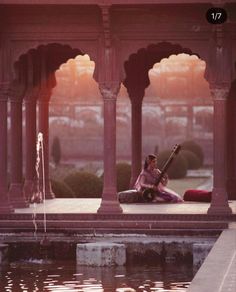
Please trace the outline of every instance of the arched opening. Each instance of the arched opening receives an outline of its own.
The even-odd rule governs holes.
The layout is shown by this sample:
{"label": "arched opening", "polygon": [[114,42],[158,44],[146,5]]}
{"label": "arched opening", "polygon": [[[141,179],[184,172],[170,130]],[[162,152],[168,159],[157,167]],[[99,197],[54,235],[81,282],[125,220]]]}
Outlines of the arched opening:
{"label": "arched opening", "polygon": [[[133,185],[141,169],[142,161],[142,118],[148,124],[151,120],[148,109],[145,109],[142,115],[142,105],[144,105],[143,100],[150,103],[154,102],[149,108],[156,108],[158,103],[160,103],[166,95],[169,99],[169,102],[175,99],[179,100],[177,96],[173,97],[175,89],[170,87],[175,83],[176,73],[173,69],[174,65],[166,70],[166,74],[162,74],[158,81],[158,72],[166,60],[173,61],[174,57],[180,55],[183,59],[187,54],[194,61],[199,60],[197,54],[194,54],[189,48],[184,48],[179,45],[166,42],[162,42],[163,43],[149,45],[147,48],[140,49],[136,54],[132,54],[124,64],[126,75],[124,82],[124,84],[127,89],[131,103],[132,113],[132,169],[131,186]],[[153,132],[152,142],[150,143],[150,139],[147,139],[147,143],[143,145],[146,149],[144,155],[150,153],[154,152],[156,144],[154,141],[156,136],[165,134],[163,130],[162,134],[155,128],[158,131],[157,134]],[[189,86],[187,82],[183,77],[179,76],[180,82],[178,81],[179,91],[184,90],[186,95],[189,94]],[[161,117],[165,111],[161,105],[159,112]],[[168,127],[172,127],[173,121],[169,118],[169,123]],[[150,132],[150,128],[154,125],[151,124],[145,128]],[[194,74],[192,69],[189,79],[193,78]],[[166,140],[167,145],[178,141],[170,141],[170,143]],[[150,80],[155,80],[157,81],[150,85]],[[172,114],[170,109],[168,109],[170,117]],[[182,122],[179,120],[180,128],[182,127]],[[161,118],[156,120],[161,124]],[[200,68],[204,65],[200,62]],[[153,70],[148,74],[151,67]],[[180,65],[181,69],[185,68],[181,65]],[[148,95],[152,96],[152,98],[146,96]],[[150,144],[153,144],[150,149]],[[147,117],[144,116],[146,112]],[[189,131],[191,134],[191,129]]]}
{"label": "arched opening", "polygon": [[[76,57],[84,54],[78,49],[72,49],[70,46],[53,43],[54,44],[42,45],[29,51],[20,57],[15,64],[15,76],[11,86],[11,96],[10,100],[11,104],[11,147],[10,151],[11,167],[11,183],[9,193],[12,199],[12,203],[14,207],[23,207],[27,205],[27,200],[29,200],[34,191],[36,175],[35,169],[36,155],[36,136],[38,132],[42,132],[44,141],[45,180],[46,198],[54,198],[50,183],[49,174],[49,162],[50,158],[49,139],[49,103],[53,89],[56,85],[56,72],[63,63]],[[22,115],[22,101],[25,115],[25,124],[24,139],[22,139],[22,129],[23,122]],[[25,165],[24,182],[24,191],[22,187],[22,181],[23,174],[21,165]],[[25,142],[25,156],[23,161],[22,150],[22,140]]]}
{"label": "arched opening", "polygon": [[[62,160],[67,163],[73,164],[80,168],[86,168],[86,164],[95,160],[101,163],[103,148],[103,131],[102,100],[97,82],[93,78],[95,67],[95,63],[91,61],[88,55],[80,55],[73,59],[69,59],[66,63],[62,64],[56,72],[56,76],[57,84],[54,89],[52,95],[50,107],[50,127],[51,137],[55,136],[59,136],[61,141],[63,155]],[[52,141],[51,139],[50,146]]]}
{"label": "arched opening", "polygon": [[[148,149],[143,149],[144,153],[152,153],[154,148],[155,142],[158,146],[159,151],[170,149],[176,143],[180,144],[187,140],[193,140],[201,146],[204,152],[205,161],[204,162],[205,165],[212,165],[213,153],[212,154],[213,134],[213,105],[208,82],[205,80],[204,75],[206,64],[195,55],[182,54],[172,55],[167,58],[162,59],[160,63],[155,63],[153,67],[149,72],[150,86],[146,89],[143,104],[143,109],[149,105],[150,109],[154,108],[160,112],[152,119],[148,117],[150,112],[146,111],[146,118],[150,119],[145,124],[145,113],[143,113],[143,137],[152,147]],[[146,131],[153,130],[154,137],[146,137]]]}

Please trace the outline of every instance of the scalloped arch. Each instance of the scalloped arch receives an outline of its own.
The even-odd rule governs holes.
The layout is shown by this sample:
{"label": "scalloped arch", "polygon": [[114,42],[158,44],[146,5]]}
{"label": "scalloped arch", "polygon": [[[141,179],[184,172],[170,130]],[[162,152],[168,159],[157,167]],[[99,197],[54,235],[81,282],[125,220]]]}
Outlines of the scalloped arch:
{"label": "scalloped arch", "polygon": [[124,85],[127,89],[129,96],[137,96],[143,97],[145,89],[149,86],[150,82],[148,74],[148,71],[152,68],[155,63],[160,62],[164,58],[168,58],[170,55],[175,54],[177,55],[181,53],[185,53],[191,55],[195,55],[200,58],[198,54],[193,52],[188,48],[185,48],[178,44],[174,44],[170,42],[160,42],[160,43],[148,45],[146,48],[140,48],[137,52],[130,55],[128,59],[124,62],[125,78],[123,82]]}

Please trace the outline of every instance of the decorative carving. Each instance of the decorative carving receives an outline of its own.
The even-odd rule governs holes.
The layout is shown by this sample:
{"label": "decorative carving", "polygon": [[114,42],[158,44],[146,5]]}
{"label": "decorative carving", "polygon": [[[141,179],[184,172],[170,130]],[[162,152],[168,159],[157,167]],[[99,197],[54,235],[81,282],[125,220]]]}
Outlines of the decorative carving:
{"label": "decorative carving", "polygon": [[0,85],[0,100],[3,101],[7,101],[9,93],[9,82],[1,82]]}
{"label": "decorative carving", "polygon": [[102,18],[104,34],[105,46],[106,48],[110,48],[111,46],[111,42],[110,21],[110,15],[109,11],[110,5],[107,5],[103,4],[105,5],[100,5],[101,10],[102,14]]}
{"label": "decorative carving", "polygon": [[115,100],[117,98],[118,92],[119,92],[121,83],[119,82],[109,82],[105,83],[99,83],[99,88],[102,95],[103,99],[108,100]]}
{"label": "decorative carving", "polygon": [[227,98],[229,91],[229,87],[216,87],[214,88],[210,88],[211,93],[214,99],[217,100],[223,100]]}
{"label": "decorative carving", "polygon": [[225,34],[223,30],[223,25],[216,25],[214,29],[212,37],[209,43],[208,53],[208,57],[206,69],[205,76],[209,83],[217,84],[221,84],[224,86],[231,83],[233,74],[232,57],[232,51],[230,41]]}
{"label": "decorative carving", "polygon": [[22,102],[26,89],[26,87],[24,83],[20,82],[17,80],[13,80],[10,86],[9,91],[9,97],[11,101],[20,102]]}

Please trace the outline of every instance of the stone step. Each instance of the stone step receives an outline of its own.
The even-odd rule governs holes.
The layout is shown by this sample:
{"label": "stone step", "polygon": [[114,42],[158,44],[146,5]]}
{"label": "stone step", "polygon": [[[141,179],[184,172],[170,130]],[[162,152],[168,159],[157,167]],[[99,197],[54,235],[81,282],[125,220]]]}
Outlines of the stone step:
{"label": "stone step", "polygon": [[[154,230],[169,229],[176,230],[174,229],[191,230],[215,230],[213,229],[222,230],[228,228],[228,223],[223,221],[187,221],[189,222],[183,221],[134,221],[122,220],[106,221],[100,220],[92,221],[94,220],[83,221],[59,220],[61,221],[53,220],[46,220],[46,226],[48,230],[53,230],[57,231],[66,230],[68,231],[66,232],[85,229],[111,229],[117,230],[128,229],[136,231],[140,229],[145,230]],[[7,230],[15,232],[18,232],[22,230],[35,230],[35,226],[32,220],[27,220],[22,221],[16,220],[0,220],[0,231]],[[44,228],[44,220],[36,220],[37,229],[41,229]]]}

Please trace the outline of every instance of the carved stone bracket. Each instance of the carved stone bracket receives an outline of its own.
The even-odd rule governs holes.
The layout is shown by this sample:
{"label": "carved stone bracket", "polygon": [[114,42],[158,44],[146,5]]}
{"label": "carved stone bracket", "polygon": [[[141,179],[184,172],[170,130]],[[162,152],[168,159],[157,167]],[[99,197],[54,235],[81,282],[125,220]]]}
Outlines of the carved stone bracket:
{"label": "carved stone bracket", "polygon": [[101,93],[104,100],[116,100],[118,93],[119,92],[121,83],[119,82],[111,82],[107,83],[99,83],[99,88]]}
{"label": "carved stone bracket", "polygon": [[105,5],[100,5],[101,10],[102,14],[102,19],[104,34],[105,46],[106,48],[110,48],[111,46],[111,37],[110,26],[111,28],[110,21],[110,12],[109,14],[110,5],[104,4]]}
{"label": "carved stone bracket", "polygon": [[225,100],[227,98],[229,91],[229,87],[213,87],[215,88],[210,88],[211,94],[214,100]]}

